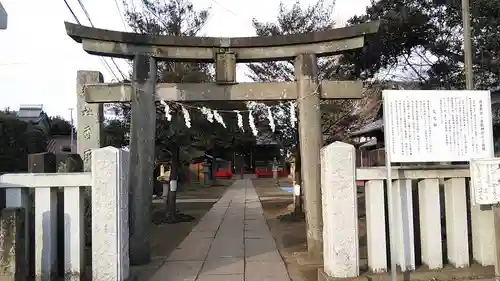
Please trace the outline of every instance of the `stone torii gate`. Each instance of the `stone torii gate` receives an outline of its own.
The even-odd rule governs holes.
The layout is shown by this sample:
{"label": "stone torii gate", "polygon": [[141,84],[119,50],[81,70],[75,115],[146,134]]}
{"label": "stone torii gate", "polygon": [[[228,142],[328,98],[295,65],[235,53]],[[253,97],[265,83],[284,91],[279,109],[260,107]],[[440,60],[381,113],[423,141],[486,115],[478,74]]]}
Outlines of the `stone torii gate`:
{"label": "stone torii gate", "polygon": [[[67,34],[82,46],[86,52],[95,55],[133,59],[133,78],[131,84],[103,84],[101,75],[96,72],[78,71],[78,151],[89,165],[89,150],[100,146],[100,134],[102,115],[102,103],[131,102],[132,109],[130,148],[132,167],[130,177],[130,261],[132,265],[146,264],[150,259],[149,225],[150,221],[150,209],[153,180],[154,147],[156,114],[155,100],[169,100],[191,102],[223,100],[234,101],[261,101],[298,100],[300,145],[302,168],[302,184],[305,199],[308,248],[311,255],[319,257],[322,251],[322,211],[320,179],[320,149],[322,145],[321,118],[319,107],[320,99],[357,99],[362,97],[362,83],[358,81],[318,81],[317,57],[328,56],[363,47],[365,35],[377,32],[379,23],[375,22],[318,32],[280,36],[247,37],[233,38],[159,36],[113,31],[86,27],[65,22]],[[216,73],[216,83],[202,83],[156,84],[156,60],[184,62],[215,63]],[[236,83],[236,62],[256,62],[294,60],[296,82]]]}

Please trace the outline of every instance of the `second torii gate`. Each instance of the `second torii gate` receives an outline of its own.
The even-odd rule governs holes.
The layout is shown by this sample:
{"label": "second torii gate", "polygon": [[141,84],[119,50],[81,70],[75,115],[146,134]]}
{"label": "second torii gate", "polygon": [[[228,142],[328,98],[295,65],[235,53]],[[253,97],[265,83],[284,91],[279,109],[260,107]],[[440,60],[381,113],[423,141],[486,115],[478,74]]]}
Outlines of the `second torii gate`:
{"label": "second torii gate", "polygon": [[[234,101],[257,101],[298,100],[299,130],[302,170],[302,184],[305,199],[308,248],[312,256],[320,256],[322,251],[322,214],[320,170],[320,150],[322,146],[321,115],[319,108],[319,99],[358,99],[362,97],[362,81],[318,81],[317,56],[328,56],[363,47],[365,34],[377,33],[379,22],[370,22],[364,24],[318,32],[280,36],[228,38],[158,36],[110,31],[66,23],[67,34],[82,45],[83,49],[90,54],[113,57],[133,59],[133,78],[131,84],[103,84],[99,73],[82,71],[78,73],[78,151],[84,159],[88,169],[90,149],[100,147],[100,129],[102,118],[102,103],[131,102],[132,108],[130,147],[132,168],[130,174],[130,261],[132,265],[144,264],[150,261],[150,244],[149,239],[150,209],[153,180],[154,149],[156,113],[155,100],[168,100],[188,102],[223,100]],[[156,60],[184,62],[216,63],[216,83],[202,83],[156,84]],[[236,62],[258,62],[280,60],[294,60],[296,82],[236,83]]]}

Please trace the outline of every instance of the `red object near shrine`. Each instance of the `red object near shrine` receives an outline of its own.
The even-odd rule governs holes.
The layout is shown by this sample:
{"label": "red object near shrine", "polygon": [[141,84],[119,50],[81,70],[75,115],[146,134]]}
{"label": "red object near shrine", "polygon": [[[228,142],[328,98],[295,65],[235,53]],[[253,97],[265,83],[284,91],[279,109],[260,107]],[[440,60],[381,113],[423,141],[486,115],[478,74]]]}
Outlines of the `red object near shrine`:
{"label": "red object near shrine", "polygon": [[231,179],[233,175],[232,171],[229,169],[219,169],[216,173],[216,178]]}

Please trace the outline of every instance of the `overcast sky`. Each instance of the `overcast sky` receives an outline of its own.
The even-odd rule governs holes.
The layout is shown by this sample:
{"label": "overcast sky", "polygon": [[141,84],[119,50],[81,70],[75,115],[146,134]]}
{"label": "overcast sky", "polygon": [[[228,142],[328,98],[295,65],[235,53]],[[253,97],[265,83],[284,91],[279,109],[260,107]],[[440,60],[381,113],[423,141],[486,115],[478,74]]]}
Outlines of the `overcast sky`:
{"label": "overcast sky", "polygon": [[[63,21],[75,22],[63,0],[46,1],[38,0],[0,0],[8,14],[8,29],[0,31],[0,108],[8,107],[17,110],[21,104],[43,104],[45,111],[50,115],[59,115],[67,119],[70,117],[69,108],[76,108],[76,70],[97,70],[102,72],[106,81],[110,81],[113,77],[106,69],[102,60],[98,57],[86,54],[79,45],[66,35]],[[227,37],[236,36],[255,36],[251,21],[254,16],[261,21],[275,21],[280,0],[257,0],[247,1],[225,0],[193,0],[197,9],[211,7],[211,14],[207,26],[202,30],[203,35]],[[99,28],[124,31],[125,27],[120,16],[123,11],[122,0],[82,0],[95,26]],[[370,0],[336,0],[334,16],[338,26],[343,26],[351,16],[363,13]],[[67,0],[82,24],[89,25],[76,0]],[[248,81],[245,75],[246,66],[238,65],[238,81]],[[128,64],[122,60],[115,60],[124,73],[128,73]],[[300,0],[302,5],[312,4],[317,0]],[[288,5],[292,5],[296,0],[282,0]],[[109,58],[108,63],[114,68]]]}

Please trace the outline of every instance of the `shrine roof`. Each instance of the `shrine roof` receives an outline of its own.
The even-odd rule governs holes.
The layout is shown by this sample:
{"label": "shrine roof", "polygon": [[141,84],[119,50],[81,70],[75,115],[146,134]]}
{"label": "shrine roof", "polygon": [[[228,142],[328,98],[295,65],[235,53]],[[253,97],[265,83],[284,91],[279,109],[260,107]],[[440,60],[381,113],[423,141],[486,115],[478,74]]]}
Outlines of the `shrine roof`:
{"label": "shrine roof", "polygon": [[384,124],[383,123],[383,119],[377,119],[377,120],[368,124],[364,126],[360,129],[350,134],[352,136],[359,136],[375,131],[383,131]]}

